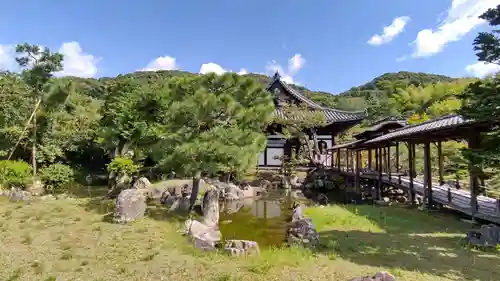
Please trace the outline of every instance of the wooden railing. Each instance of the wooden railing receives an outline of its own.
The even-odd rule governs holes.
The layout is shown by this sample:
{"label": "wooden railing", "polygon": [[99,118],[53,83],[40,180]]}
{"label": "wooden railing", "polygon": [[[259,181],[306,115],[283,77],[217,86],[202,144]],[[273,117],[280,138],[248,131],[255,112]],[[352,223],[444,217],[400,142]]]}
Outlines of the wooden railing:
{"label": "wooden railing", "polygon": [[[476,212],[473,212],[471,205],[471,196],[470,192],[463,190],[459,190],[445,185],[441,186],[437,184],[432,184],[432,201],[447,206],[452,209],[471,216],[473,215],[478,218],[486,220],[491,222],[500,223],[500,199],[493,198],[481,195],[477,196],[477,207]],[[388,176],[390,175],[383,173],[381,179],[384,183],[389,183],[395,186],[408,191],[410,188],[410,181],[409,177],[403,176],[401,174]],[[413,189],[415,193],[421,196],[424,196],[425,186],[423,181],[413,178]],[[360,178],[366,178],[377,179],[378,172],[364,170],[362,173],[360,170]],[[351,169],[347,170],[346,167],[340,167],[340,171],[354,177],[355,172]]]}

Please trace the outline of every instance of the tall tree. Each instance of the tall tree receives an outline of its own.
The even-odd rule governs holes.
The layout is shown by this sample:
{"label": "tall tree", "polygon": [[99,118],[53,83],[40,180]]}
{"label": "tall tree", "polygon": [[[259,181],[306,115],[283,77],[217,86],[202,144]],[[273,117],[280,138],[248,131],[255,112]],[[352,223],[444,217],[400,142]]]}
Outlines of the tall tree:
{"label": "tall tree", "polygon": [[34,99],[34,104],[32,113],[26,124],[32,124],[32,162],[34,181],[37,171],[36,149],[37,145],[37,112],[43,100],[50,80],[55,72],[62,70],[62,64],[63,58],[62,54],[52,52],[47,48],[43,48],[43,49],[36,45],[31,45],[27,43],[16,45],[16,52],[19,56],[15,59],[19,65],[23,70],[21,75],[26,84],[30,87],[30,91]]}
{"label": "tall tree", "polygon": [[[474,49],[479,60],[490,63],[500,64],[500,39],[499,37],[500,33],[500,29],[495,29],[490,32],[480,32],[474,41]],[[488,10],[479,17],[482,19],[488,21],[489,25],[493,27],[500,25],[500,4],[496,8],[492,8]]]}
{"label": "tall tree", "polygon": [[[122,158],[130,159],[149,151],[151,146],[155,143],[169,120],[167,117],[169,108],[171,101],[167,88],[165,84],[157,84],[153,86],[148,84],[140,84],[130,78],[121,78],[107,84],[107,97],[101,111],[103,117],[101,121],[102,130],[101,137],[101,142],[108,151],[112,159],[117,159],[116,164],[130,162],[119,160]],[[110,170],[109,179],[109,193],[113,194],[118,184],[128,180],[129,175],[120,173],[116,174],[116,170],[120,168]]]}
{"label": "tall tree", "polygon": [[223,173],[239,173],[254,167],[257,162],[259,153],[263,150],[266,144],[266,138],[264,131],[272,117],[273,105],[270,94],[252,79],[232,73],[221,75],[212,74],[190,77],[178,77],[170,80],[169,85],[171,104],[163,118],[170,120],[166,126],[167,130],[157,148],[155,155],[160,158],[164,167],[193,177],[193,188],[190,200],[191,207],[195,203],[200,187],[200,180],[202,173],[212,174]]}

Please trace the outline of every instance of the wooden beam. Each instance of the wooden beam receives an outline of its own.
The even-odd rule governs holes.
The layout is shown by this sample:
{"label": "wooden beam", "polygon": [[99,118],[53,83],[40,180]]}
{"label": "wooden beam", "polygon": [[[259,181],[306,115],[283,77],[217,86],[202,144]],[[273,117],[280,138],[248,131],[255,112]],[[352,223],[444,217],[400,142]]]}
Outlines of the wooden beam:
{"label": "wooden beam", "polygon": [[428,142],[424,144],[424,202],[427,201],[427,205],[428,209],[432,209],[433,204],[432,199],[432,183],[431,164],[431,160],[430,143]]}
{"label": "wooden beam", "polygon": [[438,156],[438,163],[439,177],[439,181],[440,185],[443,185],[444,183],[444,170],[443,163],[444,161],[442,151],[442,143],[440,140],[437,144]]}

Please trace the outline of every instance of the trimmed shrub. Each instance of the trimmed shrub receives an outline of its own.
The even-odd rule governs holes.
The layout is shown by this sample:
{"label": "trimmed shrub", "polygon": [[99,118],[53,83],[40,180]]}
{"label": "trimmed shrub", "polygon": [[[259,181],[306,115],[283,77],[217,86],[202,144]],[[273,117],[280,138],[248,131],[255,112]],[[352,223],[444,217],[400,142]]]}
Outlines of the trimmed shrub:
{"label": "trimmed shrub", "polygon": [[70,166],[63,164],[59,163],[55,163],[45,167],[41,168],[39,175],[41,179],[45,185],[46,190],[52,193],[61,193],[67,191],[68,185],[73,182],[75,178],[75,174],[73,170]]}
{"label": "trimmed shrub", "polygon": [[10,187],[14,186],[16,187],[25,188],[27,184],[31,181],[32,177],[32,170],[31,166],[27,163],[23,161],[15,160],[0,160],[0,183],[6,187]]}

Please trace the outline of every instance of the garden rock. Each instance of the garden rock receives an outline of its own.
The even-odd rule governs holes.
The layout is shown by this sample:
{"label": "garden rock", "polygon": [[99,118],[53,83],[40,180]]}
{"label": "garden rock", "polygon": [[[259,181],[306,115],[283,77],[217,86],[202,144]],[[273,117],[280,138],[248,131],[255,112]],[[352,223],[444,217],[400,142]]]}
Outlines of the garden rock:
{"label": "garden rock", "polygon": [[210,186],[205,193],[203,197],[202,205],[203,219],[203,224],[209,227],[213,228],[217,226],[219,221],[219,194],[218,190],[214,187]]}
{"label": "garden rock", "polygon": [[303,213],[301,205],[297,203],[294,203],[292,214],[292,220],[287,230],[287,238],[288,244],[293,245],[301,245],[309,247],[314,247],[318,245],[319,241],[319,234],[312,223],[311,219],[305,218],[303,217]]}
{"label": "garden rock", "polygon": [[143,192],[139,190],[135,189],[126,189],[121,191],[116,200],[116,207],[114,215],[114,221],[118,223],[127,223],[144,217],[145,212],[147,207],[146,202],[146,198]]}
{"label": "garden rock", "polygon": [[377,272],[374,276],[370,277],[367,276],[363,277],[358,277],[348,280],[351,281],[396,281],[396,278],[388,272]]}
{"label": "garden rock", "polygon": [[303,211],[303,210],[300,204],[296,202],[295,201],[293,205],[292,216],[292,222],[299,220],[304,218]]}
{"label": "garden rock", "polygon": [[312,223],[311,219],[307,218],[304,218],[291,222],[287,232],[287,240],[289,244],[294,245],[302,245],[308,247],[314,247],[318,245],[319,241],[319,234]]}
{"label": "garden rock", "polygon": [[244,194],[242,190],[237,186],[231,183],[226,183],[215,181],[217,182],[213,182],[213,184],[220,192],[222,196],[225,200],[239,200],[244,198]]}
{"label": "garden rock", "polygon": [[146,189],[150,187],[151,185],[150,181],[145,177],[140,177],[140,178],[136,180],[133,184],[132,188],[135,189]]}
{"label": "garden rock", "polygon": [[184,234],[190,236],[193,240],[195,247],[205,250],[213,250],[220,241],[222,236],[219,230],[207,226],[200,222],[196,220],[189,219],[185,221],[185,225]]}
{"label": "garden rock", "polygon": [[472,245],[483,246],[489,246],[494,247],[500,243],[500,227],[494,224],[484,225],[479,229],[470,230],[467,234],[467,242]]}
{"label": "garden rock", "polygon": [[32,194],[29,192],[22,190],[18,188],[12,187],[8,195],[11,202],[27,201],[31,201],[33,198]]}
{"label": "garden rock", "polygon": [[244,240],[226,240],[225,242],[224,249],[229,255],[234,256],[259,255],[260,251],[258,243],[254,241]]}

